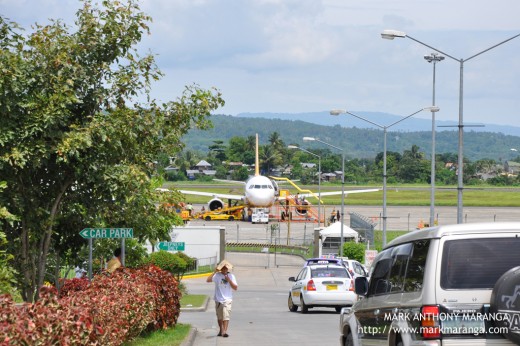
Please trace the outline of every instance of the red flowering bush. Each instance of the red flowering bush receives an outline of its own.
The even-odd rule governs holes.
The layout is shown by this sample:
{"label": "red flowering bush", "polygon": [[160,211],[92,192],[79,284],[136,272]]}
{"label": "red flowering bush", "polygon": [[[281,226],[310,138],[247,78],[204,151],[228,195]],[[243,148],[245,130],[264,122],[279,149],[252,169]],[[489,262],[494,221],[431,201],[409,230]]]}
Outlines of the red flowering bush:
{"label": "red flowering bush", "polygon": [[[62,298],[58,299],[52,288],[43,287],[40,294],[40,300],[34,304],[15,305],[9,296],[0,296],[0,345],[118,345],[137,336],[143,331],[164,328],[176,324],[180,311],[180,292],[175,278],[169,273],[154,266],[149,266],[138,269],[120,268],[110,275],[98,275],[86,287],[81,279],[73,279],[65,283]],[[85,286],[83,290],[78,289]]]}

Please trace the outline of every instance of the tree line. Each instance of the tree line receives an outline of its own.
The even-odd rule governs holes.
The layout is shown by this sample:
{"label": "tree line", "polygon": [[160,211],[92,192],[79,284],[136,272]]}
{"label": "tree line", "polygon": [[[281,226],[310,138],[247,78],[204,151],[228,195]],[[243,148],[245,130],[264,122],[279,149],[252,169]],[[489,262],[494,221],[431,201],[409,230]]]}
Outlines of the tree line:
{"label": "tree line", "polygon": [[[191,169],[201,160],[206,160],[216,172],[215,177],[221,179],[246,180],[251,173],[247,166],[251,167],[255,160],[255,136],[250,135],[246,137],[232,136],[226,144],[223,140],[215,140],[208,146],[207,151],[184,150],[175,157],[162,157],[158,162],[158,169],[166,175],[168,179],[174,181],[187,180],[186,170]],[[267,144],[259,145],[260,171],[267,176],[273,174],[275,169],[290,167],[290,179],[300,179],[304,184],[316,183],[319,164],[321,164],[321,173],[342,172],[342,157],[340,152],[325,148],[301,147],[315,154],[313,155],[300,150],[288,149],[288,144],[281,137],[280,133],[275,131],[269,134]],[[402,152],[387,151],[387,183],[408,183],[429,184],[431,180],[431,158],[418,145],[413,144]],[[501,186],[520,185],[520,177],[505,174],[503,164],[492,159],[481,159],[474,161],[464,158],[464,183],[470,185],[479,185],[484,183]],[[345,183],[364,184],[380,183],[384,168],[384,152],[378,152],[372,160],[345,156]],[[435,158],[435,166],[436,184],[447,185],[457,184],[457,169],[458,155],[454,153],[438,153]],[[495,176],[483,181],[481,173],[494,173]],[[315,163],[314,167],[310,169],[303,168],[302,163]],[[176,171],[164,171],[167,166],[174,166]],[[202,180],[213,179],[199,174],[198,179]],[[238,167],[229,164],[237,162],[247,165]],[[512,162],[520,162],[518,155]]]}

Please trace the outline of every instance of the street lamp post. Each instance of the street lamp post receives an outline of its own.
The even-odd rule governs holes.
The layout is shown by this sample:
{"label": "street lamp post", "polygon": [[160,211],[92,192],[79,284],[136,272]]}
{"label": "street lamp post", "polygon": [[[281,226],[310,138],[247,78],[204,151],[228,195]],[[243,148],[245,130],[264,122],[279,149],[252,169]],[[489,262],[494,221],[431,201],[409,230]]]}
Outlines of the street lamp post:
{"label": "street lamp post", "polygon": [[381,125],[365,118],[348,111],[339,109],[331,110],[330,114],[336,116],[342,114],[349,114],[359,119],[367,122],[382,129],[384,133],[383,165],[383,217],[382,215],[383,223],[383,237],[382,241],[384,247],[386,244],[387,222],[387,129],[413,116],[422,111],[428,110],[432,112],[437,112],[440,108],[432,106],[433,107],[429,107],[423,108],[387,126]]}
{"label": "street lamp post", "polygon": [[[432,137],[431,160],[431,189],[430,212],[430,227],[434,226],[435,218],[435,185],[436,173],[435,171],[436,167],[435,148],[436,150],[435,141],[435,112],[432,111]],[[425,55],[424,58],[428,63],[433,63],[433,83],[432,102],[432,106],[435,106],[435,95],[436,67],[436,63],[444,60],[444,56],[439,55],[438,53],[433,52],[429,55]]]}
{"label": "street lamp post", "polygon": [[288,146],[289,149],[297,149],[307,153],[316,157],[318,157],[319,162],[318,175],[318,224],[318,228],[322,227],[321,226],[321,156],[302,148],[297,146],[291,145]]}
{"label": "street lamp post", "polygon": [[381,34],[381,38],[392,40],[395,38],[408,38],[418,43],[446,56],[455,61],[459,62],[460,66],[459,79],[459,112],[458,135],[458,181],[457,220],[458,225],[463,222],[463,136],[464,128],[463,119],[463,76],[464,62],[465,62],[478,56],[511,40],[519,36],[520,34],[515,35],[478,53],[473,55],[466,59],[458,59],[444,52],[408,35],[404,32],[395,30],[384,30]]}
{"label": "street lamp post", "polygon": [[313,137],[303,137],[303,141],[315,141],[326,145],[341,151],[342,155],[342,178],[341,182],[342,186],[341,211],[340,212],[341,216],[340,223],[341,221],[340,228],[340,256],[343,256],[343,251],[344,237],[343,239],[344,231],[344,203],[345,193],[344,188],[345,182],[344,178],[345,174],[345,158],[343,149],[333,145],[325,142]]}

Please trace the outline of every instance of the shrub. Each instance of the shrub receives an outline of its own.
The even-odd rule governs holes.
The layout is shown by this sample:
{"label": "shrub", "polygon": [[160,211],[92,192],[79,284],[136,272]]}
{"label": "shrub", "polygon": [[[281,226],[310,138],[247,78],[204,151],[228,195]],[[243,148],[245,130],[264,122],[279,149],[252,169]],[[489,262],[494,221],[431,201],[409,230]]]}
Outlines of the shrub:
{"label": "shrub", "polygon": [[350,242],[346,242],[345,244],[344,242],[343,252],[343,256],[356,260],[363,264],[364,261],[364,255],[365,245],[362,243]]}
{"label": "shrub", "polygon": [[85,278],[77,278],[69,279],[65,280],[65,281],[61,289],[59,294],[60,298],[65,297],[69,295],[73,292],[80,291],[85,291],[88,287],[90,283],[88,278],[84,277]]}
{"label": "shrub", "polygon": [[173,275],[152,265],[137,269],[121,268],[110,275],[96,275],[89,285],[84,286],[84,279],[66,280],[61,300],[57,298],[54,287],[42,287],[40,295],[40,300],[34,304],[25,304],[21,307],[16,307],[11,298],[6,295],[0,296],[1,321],[0,326],[0,341],[10,345],[118,345],[137,336],[144,331],[170,327],[176,324],[180,311],[180,291]]}
{"label": "shrub", "polygon": [[157,266],[162,269],[174,274],[177,280],[180,280],[184,274],[194,263],[195,259],[188,256],[182,252],[172,253],[165,251],[159,251],[151,254],[144,262],[146,264],[153,264]]}

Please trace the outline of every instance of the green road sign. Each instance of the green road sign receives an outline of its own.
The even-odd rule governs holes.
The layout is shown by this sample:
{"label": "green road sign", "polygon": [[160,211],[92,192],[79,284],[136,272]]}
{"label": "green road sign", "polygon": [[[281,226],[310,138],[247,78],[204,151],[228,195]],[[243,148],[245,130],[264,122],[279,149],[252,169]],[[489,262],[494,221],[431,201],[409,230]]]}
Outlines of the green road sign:
{"label": "green road sign", "polygon": [[133,228],[85,228],[79,233],[82,237],[87,239],[96,238],[133,238]]}
{"label": "green road sign", "polygon": [[185,242],[161,242],[157,245],[160,250],[171,251],[184,251],[185,249]]}

